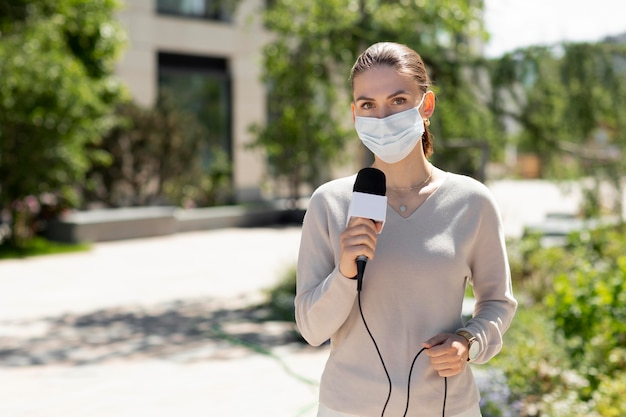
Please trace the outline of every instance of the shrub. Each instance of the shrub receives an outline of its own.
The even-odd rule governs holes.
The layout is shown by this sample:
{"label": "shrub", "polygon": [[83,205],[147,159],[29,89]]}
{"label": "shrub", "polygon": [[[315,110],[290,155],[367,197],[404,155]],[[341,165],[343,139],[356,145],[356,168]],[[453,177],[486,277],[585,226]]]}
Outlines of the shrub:
{"label": "shrub", "polygon": [[521,304],[511,328],[506,335],[505,350],[492,361],[492,365],[503,368],[513,397],[521,402],[521,415],[576,416],[600,416],[623,415],[626,401],[622,396],[626,365],[626,252],[625,225],[581,232],[570,235],[564,247],[541,247],[539,236],[529,236],[511,245],[511,266],[518,299],[530,301]]}
{"label": "shrub", "polygon": [[571,358],[590,383],[589,388],[581,393],[588,399],[601,382],[600,375],[611,376],[623,371],[626,360],[623,355],[623,348],[626,344],[626,255],[626,240],[623,227],[616,229],[601,229],[590,232],[584,232],[572,237],[568,245],[571,258],[575,260],[572,268],[555,272],[553,293],[546,295],[546,303],[550,308],[557,329],[556,334],[557,342],[562,342]]}
{"label": "shrub", "polygon": [[283,277],[276,286],[268,290],[269,307],[271,311],[270,316],[274,319],[286,321],[295,321],[295,310],[294,301],[296,289],[296,267],[292,265],[285,273]]}
{"label": "shrub", "polygon": [[[606,377],[602,378],[597,391],[594,393],[594,397],[596,404],[595,408],[599,415],[606,417],[621,417],[626,415],[626,402],[624,399],[624,393],[626,393],[626,372],[621,372],[616,378]],[[622,348],[621,353],[622,358],[626,357],[626,351]]]}
{"label": "shrub", "polygon": [[504,348],[487,366],[503,370],[510,390],[510,399],[508,407],[519,411],[522,416],[534,416],[543,415],[550,402],[554,402],[571,390],[575,392],[587,383],[575,370],[570,370],[571,365],[564,347],[554,343],[554,324],[544,306],[538,304],[527,307],[520,307],[510,329],[504,336]]}

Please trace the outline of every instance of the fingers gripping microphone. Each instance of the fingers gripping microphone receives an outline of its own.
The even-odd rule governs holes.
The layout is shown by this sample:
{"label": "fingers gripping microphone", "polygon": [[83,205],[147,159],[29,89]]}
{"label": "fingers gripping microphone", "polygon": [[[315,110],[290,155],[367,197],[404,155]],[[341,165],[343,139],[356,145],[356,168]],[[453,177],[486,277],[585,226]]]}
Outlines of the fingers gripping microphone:
{"label": "fingers gripping microphone", "polygon": [[[353,194],[349,209],[348,220],[352,217],[359,217],[368,218],[375,222],[381,222],[381,231],[386,218],[387,201],[386,192],[386,179],[383,172],[374,168],[368,167],[360,170],[357,175],[353,190]],[[357,291],[361,290],[364,271],[368,258],[362,254],[356,259],[357,267]]]}

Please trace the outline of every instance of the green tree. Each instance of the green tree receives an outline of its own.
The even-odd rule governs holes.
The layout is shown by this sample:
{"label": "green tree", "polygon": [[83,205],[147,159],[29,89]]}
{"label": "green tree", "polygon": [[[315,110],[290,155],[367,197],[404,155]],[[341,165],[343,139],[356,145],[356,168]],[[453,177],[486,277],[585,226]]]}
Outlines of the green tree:
{"label": "green tree", "polygon": [[57,195],[62,205],[73,206],[80,202],[76,186],[81,182],[93,159],[103,155],[84,152],[87,145],[96,141],[112,124],[112,108],[124,96],[122,88],[113,77],[115,59],[123,44],[123,32],[113,16],[118,5],[115,0],[0,0],[0,210],[12,213],[11,218],[14,224],[13,243],[19,245],[22,238],[28,237],[28,210],[24,202],[45,194]]}
{"label": "green tree", "polygon": [[482,86],[477,80],[485,73],[484,63],[477,60],[470,46],[473,40],[486,38],[480,17],[484,2],[469,0],[444,0],[436,2],[392,0],[319,0],[313,1],[275,0],[265,12],[265,24],[275,37],[265,50],[264,74],[269,90],[269,120],[265,127],[257,129],[258,136],[254,145],[264,148],[277,177],[289,178],[292,199],[298,198],[298,186],[306,182],[314,186],[322,180],[330,162],[338,156],[347,139],[356,137],[341,116],[349,105],[347,77],[356,56],[372,43],[389,40],[407,44],[421,54],[430,71],[438,97],[438,115],[431,126],[436,137],[441,137],[441,149],[445,149],[447,138],[458,138],[488,140],[495,145],[499,144],[498,124],[486,105],[479,100]]}
{"label": "green tree", "polygon": [[[494,88],[491,101],[494,113],[501,117],[511,118],[519,123],[522,131],[516,141],[521,150],[537,153],[541,161],[543,175],[554,178],[578,177],[582,175],[595,177],[597,181],[587,190],[592,200],[597,200],[598,182],[605,179],[621,194],[621,174],[624,168],[623,157],[620,152],[626,147],[626,131],[624,127],[626,116],[626,45],[609,43],[574,43],[550,47],[531,47],[508,54],[493,62],[491,68],[491,77]],[[590,205],[591,214],[597,214],[597,206]],[[621,214],[621,205],[614,210]]]}

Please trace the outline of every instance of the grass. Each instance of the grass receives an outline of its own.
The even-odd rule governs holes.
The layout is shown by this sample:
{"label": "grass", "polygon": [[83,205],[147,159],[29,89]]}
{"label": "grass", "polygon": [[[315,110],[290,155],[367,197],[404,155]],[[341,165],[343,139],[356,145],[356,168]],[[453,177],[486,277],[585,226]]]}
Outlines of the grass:
{"label": "grass", "polygon": [[0,259],[11,259],[22,258],[46,255],[88,251],[91,247],[90,245],[85,243],[77,244],[70,244],[50,241],[40,237],[36,237],[29,240],[22,246],[17,247],[8,243],[0,244]]}

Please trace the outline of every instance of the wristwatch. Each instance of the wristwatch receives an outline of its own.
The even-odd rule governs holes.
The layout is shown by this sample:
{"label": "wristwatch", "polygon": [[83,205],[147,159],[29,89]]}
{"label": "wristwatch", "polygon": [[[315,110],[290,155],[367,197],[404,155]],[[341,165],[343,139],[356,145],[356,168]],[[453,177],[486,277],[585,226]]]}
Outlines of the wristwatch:
{"label": "wristwatch", "polygon": [[467,331],[462,330],[455,333],[464,337],[468,343],[468,361],[475,360],[479,353],[480,348],[479,343],[477,339],[474,335]]}

